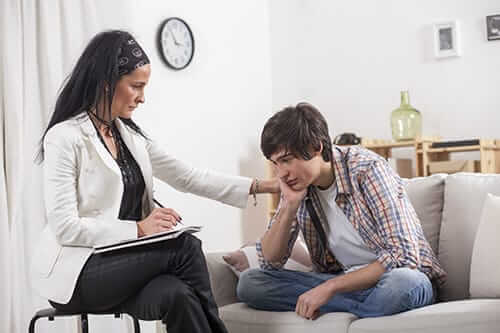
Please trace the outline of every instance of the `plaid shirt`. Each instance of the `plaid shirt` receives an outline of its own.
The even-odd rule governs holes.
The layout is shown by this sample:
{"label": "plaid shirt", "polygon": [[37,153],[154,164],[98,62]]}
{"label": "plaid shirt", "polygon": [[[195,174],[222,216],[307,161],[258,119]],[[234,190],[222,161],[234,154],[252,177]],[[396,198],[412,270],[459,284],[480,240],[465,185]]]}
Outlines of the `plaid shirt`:
{"label": "plaid shirt", "polygon": [[[400,267],[416,268],[427,275],[430,279],[442,284],[446,278],[446,273],[442,268],[425,237],[419,220],[404,188],[402,179],[391,169],[382,157],[370,151],[356,146],[345,148],[334,146],[332,164],[335,174],[335,180],[338,191],[335,201],[366,244],[373,252],[386,271]],[[327,225],[328,222],[323,212],[315,185],[310,187],[300,206],[290,232],[287,254],[278,262],[271,262],[264,259],[260,239],[256,246],[261,268],[268,269],[279,269],[285,264],[289,257],[300,230],[308,248],[315,271],[333,273],[345,270],[329,249],[323,246],[311,221],[305,202],[310,198],[323,226]],[[270,222],[268,228],[275,222],[280,210],[279,205],[277,211]],[[323,227],[324,231],[330,229]]]}

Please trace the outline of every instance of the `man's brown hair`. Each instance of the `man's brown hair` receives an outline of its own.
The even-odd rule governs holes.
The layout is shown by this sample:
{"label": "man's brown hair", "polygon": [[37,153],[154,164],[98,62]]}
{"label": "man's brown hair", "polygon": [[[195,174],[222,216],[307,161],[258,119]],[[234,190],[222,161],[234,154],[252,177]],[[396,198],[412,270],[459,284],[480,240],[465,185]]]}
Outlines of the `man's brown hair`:
{"label": "man's brown hair", "polygon": [[327,122],[320,112],[311,104],[302,102],[296,105],[287,107],[273,115],[266,123],[261,135],[261,149],[267,160],[275,153],[283,150],[307,161],[312,158],[311,151],[319,151],[323,145],[322,157],[325,162],[331,161],[332,155],[332,142],[329,134]]}

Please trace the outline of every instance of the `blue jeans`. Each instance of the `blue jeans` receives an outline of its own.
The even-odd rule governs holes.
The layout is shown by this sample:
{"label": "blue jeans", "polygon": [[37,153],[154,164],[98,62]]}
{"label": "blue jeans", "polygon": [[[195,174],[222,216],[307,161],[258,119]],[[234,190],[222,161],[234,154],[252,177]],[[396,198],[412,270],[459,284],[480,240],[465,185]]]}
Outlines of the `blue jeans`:
{"label": "blue jeans", "polygon": [[[432,285],[428,277],[420,271],[407,268],[397,268],[383,274],[381,278],[374,287],[367,289],[351,292],[335,294],[329,301],[319,309],[321,313],[336,312],[350,312],[361,318],[366,317],[373,317],[389,315],[413,309],[434,303],[435,299]],[[309,272],[301,272],[286,270],[273,270],[251,269],[241,273],[237,289],[238,298],[243,302],[256,309],[271,311],[295,311],[297,299],[302,294],[328,280],[338,276],[332,274]]]}

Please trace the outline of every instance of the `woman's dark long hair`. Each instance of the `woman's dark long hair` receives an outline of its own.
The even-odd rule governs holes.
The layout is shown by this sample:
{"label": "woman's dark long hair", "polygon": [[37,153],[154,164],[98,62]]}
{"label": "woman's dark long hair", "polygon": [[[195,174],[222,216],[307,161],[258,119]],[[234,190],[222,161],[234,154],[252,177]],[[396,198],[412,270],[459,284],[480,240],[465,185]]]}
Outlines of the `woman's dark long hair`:
{"label": "woman's dark long hair", "polygon": [[[89,111],[96,110],[96,115],[101,118],[111,119],[111,106],[117,82],[120,78],[118,67],[118,58],[119,50],[124,41],[132,37],[128,32],[117,30],[100,32],[91,40],[78,60],[72,72],[66,79],[62,89],[57,99],[54,111],[47,127],[40,141],[40,148],[36,158],[37,162],[41,163],[44,158],[43,142],[47,133],[54,125],[76,116],[85,114]],[[146,136],[137,124],[130,119],[121,118],[124,124],[145,138]]]}

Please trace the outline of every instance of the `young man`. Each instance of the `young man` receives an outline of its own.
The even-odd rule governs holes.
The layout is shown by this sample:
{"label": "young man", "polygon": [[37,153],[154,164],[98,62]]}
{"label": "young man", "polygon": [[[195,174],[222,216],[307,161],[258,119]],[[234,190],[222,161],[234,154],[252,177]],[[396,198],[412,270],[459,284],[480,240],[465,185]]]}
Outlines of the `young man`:
{"label": "young man", "polygon": [[[418,218],[405,192],[401,178],[391,169],[383,158],[365,149],[353,146],[348,148],[332,146],[326,121],[316,108],[305,102],[293,107],[288,107],[277,113],[267,121],[261,136],[261,148],[265,156],[275,165],[280,182],[281,198],[278,210],[257,246],[261,269],[248,270],[241,275],[238,286],[238,297],[250,306],[261,310],[292,311],[307,319],[315,319],[321,312],[350,312],[360,317],[370,317],[388,315],[431,304],[435,301],[433,286],[444,281],[446,276],[424,235]],[[314,266],[314,272],[295,272],[281,269],[288,259],[300,230],[306,243]]]}

